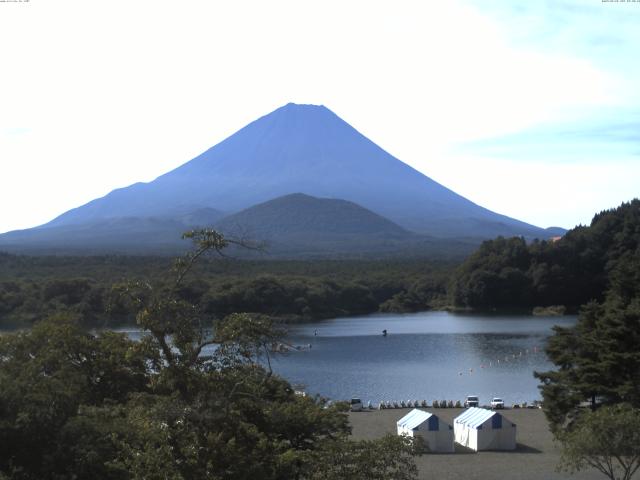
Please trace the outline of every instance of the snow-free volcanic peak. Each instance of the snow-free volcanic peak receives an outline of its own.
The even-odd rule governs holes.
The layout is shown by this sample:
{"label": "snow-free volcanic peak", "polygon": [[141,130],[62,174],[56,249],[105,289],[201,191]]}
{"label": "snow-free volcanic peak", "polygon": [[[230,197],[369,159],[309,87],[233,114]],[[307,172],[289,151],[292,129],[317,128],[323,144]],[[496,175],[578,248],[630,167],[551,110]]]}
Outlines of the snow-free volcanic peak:
{"label": "snow-free volcanic peak", "polygon": [[549,235],[542,229],[496,213],[477,205],[436,182],[391,155],[324,106],[289,103],[254,121],[192,160],[148,183],[139,183],[117,190],[61,215],[40,229],[87,224],[123,217],[183,218],[191,212],[207,208],[229,214],[278,197],[298,192],[315,197],[347,200],[374,212],[411,231],[442,238],[461,237],[491,238],[500,235],[518,235],[543,238]]}

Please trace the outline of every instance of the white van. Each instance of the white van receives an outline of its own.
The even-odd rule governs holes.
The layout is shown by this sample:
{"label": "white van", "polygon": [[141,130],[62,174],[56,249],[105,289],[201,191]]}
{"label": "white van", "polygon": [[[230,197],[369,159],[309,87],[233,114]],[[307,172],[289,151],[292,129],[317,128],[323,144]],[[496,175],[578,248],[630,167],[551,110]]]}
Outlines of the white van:
{"label": "white van", "polygon": [[466,408],[475,407],[479,407],[479,397],[474,395],[468,395],[464,403],[464,407]]}
{"label": "white van", "polygon": [[354,412],[363,410],[363,405],[361,399],[357,398],[352,398],[350,402],[350,411]]}

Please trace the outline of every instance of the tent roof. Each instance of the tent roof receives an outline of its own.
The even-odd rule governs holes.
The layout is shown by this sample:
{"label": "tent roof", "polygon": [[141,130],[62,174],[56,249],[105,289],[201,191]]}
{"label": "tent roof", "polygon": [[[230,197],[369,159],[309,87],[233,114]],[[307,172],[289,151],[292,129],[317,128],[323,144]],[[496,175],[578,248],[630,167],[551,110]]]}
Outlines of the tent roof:
{"label": "tent roof", "polygon": [[457,417],[455,419],[455,423],[462,424],[466,425],[467,427],[476,429],[485,422],[489,419],[495,415],[500,415],[499,413],[481,408],[472,407]]}
{"label": "tent roof", "polygon": [[429,419],[434,414],[417,409],[413,409],[413,410],[399,420],[398,419],[397,426],[400,427],[404,427],[411,430],[415,429],[417,427]]}

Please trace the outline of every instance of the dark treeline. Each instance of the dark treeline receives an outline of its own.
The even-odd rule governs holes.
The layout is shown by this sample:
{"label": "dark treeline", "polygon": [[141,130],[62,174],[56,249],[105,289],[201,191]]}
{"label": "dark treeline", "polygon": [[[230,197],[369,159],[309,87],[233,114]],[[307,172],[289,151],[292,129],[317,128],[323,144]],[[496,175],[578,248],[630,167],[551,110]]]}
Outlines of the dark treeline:
{"label": "dark treeline", "polygon": [[608,288],[625,272],[640,248],[640,201],[636,199],[617,208],[596,214],[590,226],[580,226],[570,231],[558,241],[535,241],[529,244],[520,238],[500,238],[486,242],[457,269],[453,276],[449,291],[451,302],[457,305],[475,308],[528,308],[539,306],[563,305],[574,311],[580,306],[592,300],[602,301]]}
{"label": "dark treeline", "polygon": [[[462,264],[422,259],[277,261],[241,260],[221,257],[200,262],[193,280],[184,283],[179,293],[183,299],[196,304],[202,312],[216,317],[235,312],[261,313],[292,322],[380,312],[410,312],[452,306],[476,309],[519,309],[525,311],[537,306],[564,305],[572,312],[591,300],[602,301],[606,291],[630,263],[640,244],[640,200],[634,200],[615,209],[597,214],[589,227],[581,226],[570,231],[559,241],[535,241],[528,243],[522,238],[500,238],[486,242]],[[72,313],[88,327],[112,327],[136,322],[130,311],[113,291],[113,285],[132,277],[150,283],[166,281],[172,262],[166,257],[115,256],[22,256],[0,253],[0,328],[28,327],[40,319],[61,312]]]}
{"label": "dark treeline", "polygon": [[[597,298],[581,306],[577,323],[570,327],[554,327],[554,333],[547,344],[546,352],[555,369],[544,372],[536,372],[544,402],[544,410],[555,437],[563,447],[560,468],[573,472],[594,468],[610,479],[635,478],[634,474],[640,467],[640,371],[640,240],[640,202],[636,200],[615,210],[597,215],[590,229],[578,229],[561,247],[569,250],[569,261],[575,262],[575,271],[594,276],[575,284],[586,289],[583,298]],[[575,292],[576,298],[580,298],[579,292]]]}
{"label": "dark treeline", "polygon": [[[344,315],[366,314],[378,311],[414,311],[443,306],[446,300],[447,283],[454,264],[422,260],[348,261],[252,261],[219,258],[201,262],[197,267],[197,277],[183,284],[179,293],[183,299],[198,305],[203,312],[217,317],[240,311],[266,314],[287,321],[305,321]],[[152,283],[167,281],[166,273],[171,267],[171,260],[164,257],[144,257],[110,256],[88,257],[18,256],[0,253],[0,327],[26,327],[45,317],[61,312],[72,313],[87,327],[110,327],[134,323],[135,319],[119,295],[111,287],[131,277]]]}

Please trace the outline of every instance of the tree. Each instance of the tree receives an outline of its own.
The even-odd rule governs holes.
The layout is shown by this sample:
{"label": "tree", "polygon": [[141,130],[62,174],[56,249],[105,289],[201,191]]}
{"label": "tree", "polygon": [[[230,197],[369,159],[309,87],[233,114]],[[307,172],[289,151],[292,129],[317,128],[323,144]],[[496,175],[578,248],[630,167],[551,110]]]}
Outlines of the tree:
{"label": "tree", "polygon": [[[326,408],[321,400],[297,396],[287,382],[273,374],[270,364],[271,348],[282,337],[282,331],[266,316],[234,313],[219,321],[212,321],[195,306],[179,298],[176,293],[199,257],[211,251],[218,253],[228,245],[228,240],[213,231],[201,231],[186,235],[195,242],[195,251],[175,263],[176,281],[167,287],[136,283],[127,285],[123,290],[138,308],[137,321],[149,334],[143,341],[151,352],[158,352],[158,357],[151,357],[157,372],[153,393],[139,395],[132,401],[129,416],[137,434],[122,439],[121,452],[132,452],[123,461],[136,477],[144,478],[150,470],[168,473],[175,478],[205,478],[213,474],[223,478],[304,478],[305,472],[316,471],[325,467],[314,463],[327,458],[312,452],[340,451],[345,446],[357,450],[356,444],[346,439],[349,429],[344,405],[339,404]],[[404,444],[386,440],[378,444],[381,451],[390,445],[404,463],[401,471],[391,462],[385,463],[386,478],[411,478],[399,473],[416,469],[406,465],[413,452]],[[354,454],[352,462],[364,469],[370,458]],[[215,343],[216,347],[209,355],[202,356],[202,351]],[[379,443],[369,441],[368,447],[373,448]]]}
{"label": "tree", "polygon": [[622,404],[614,406],[605,406],[594,412],[584,412],[572,430],[560,436],[563,450],[560,467],[572,473],[591,467],[599,471],[612,480],[630,480],[640,467],[640,410],[632,407],[627,404]]}
{"label": "tree", "polygon": [[[274,374],[270,367],[271,348],[282,334],[268,317],[237,313],[218,319],[204,313],[184,295],[183,283],[200,258],[209,252],[220,253],[232,242],[211,229],[185,234],[196,245],[193,251],[177,261],[168,277],[151,282],[129,282],[114,289],[136,314],[137,322],[145,333],[138,343],[113,332],[90,333],[81,328],[81,318],[55,318],[38,323],[33,330],[0,337],[0,477],[23,480],[46,478],[102,478],[113,480],[214,478],[219,479],[304,479],[317,477],[333,454],[347,452],[354,472],[371,472],[370,478],[408,479],[415,471],[412,447],[396,439],[360,443],[350,442],[346,403],[327,406],[322,399],[297,396],[287,381]],[[338,469],[332,478],[347,478]]]}
{"label": "tree", "polygon": [[376,441],[360,441],[356,442],[343,438],[331,442],[327,442],[319,449],[310,454],[313,458],[308,467],[303,478],[307,480],[385,480],[389,479],[400,480],[411,480],[416,478],[418,471],[412,457],[423,447],[420,437],[411,438],[402,436],[387,435]]}
{"label": "tree", "polygon": [[[571,423],[580,415],[579,404],[586,400],[590,401],[592,410],[600,404],[611,405],[626,403],[636,408],[640,408],[640,315],[640,222],[636,221],[636,217],[640,218],[640,202],[635,201],[627,207],[619,209],[618,215],[602,215],[594,220],[595,229],[602,230],[603,221],[609,227],[612,222],[619,223],[615,237],[619,243],[616,252],[609,252],[608,256],[615,259],[608,268],[609,284],[604,303],[591,302],[582,307],[577,324],[569,328],[555,327],[555,333],[549,340],[546,350],[551,361],[559,368],[554,371],[535,374],[543,382],[541,389],[544,399],[544,409],[555,432]],[[603,230],[601,236],[611,236],[610,232]]]}
{"label": "tree", "polygon": [[592,300],[602,302],[614,279],[615,271],[625,267],[631,257],[636,256],[640,245],[640,200],[635,199],[614,209],[596,214],[590,226],[579,226],[569,231],[557,242],[535,241],[528,243],[518,238],[505,239],[500,237],[483,243],[478,250],[468,257],[452,276],[449,291],[450,300],[456,305],[478,308],[532,307],[539,306],[564,305],[573,310]]}
{"label": "tree", "polygon": [[[582,307],[577,324],[569,328],[557,327],[546,348],[550,360],[557,366],[558,370],[534,374],[543,382],[541,387],[545,412],[555,436],[563,445],[562,467],[571,471],[577,471],[590,466],[612,479],[630,479],[640,466],[640,337],[640,221],[640,202],[636,201],[622,206],[615,214],[605,213],[595,217],[591,227],[598,241],[582,251],[581,255],[590,259],[587,263],[597,263],[592,257],[608,258],[606,267],[609,283],[604,302],[600,303],[593,301]],[[583,232],[577,231],[573,242],[581,242]],[[590,410],[580,408],[585,399],[589,401]]]}
{"label": "tree", "polygon": [[[62,316],[40,322],[30,331],[0,336],[0,472],[13,473],[16,478],[50,478],[73,471],[87,471],[88,465],[94,463],[90,470],[101,478],[112,478],[91,458],[115,455],[115,449],[99,441],[97,430],[110,431],[94,422],[90,428],[84,428],[79,420],[84,409],[125,402],[132,392],[144,392],[148,387],[148,371],[146,359],[140,345],[130,341],[122,334],[106,332],[99,336],[88,334],[74,319]],[[90,436],[96,442],[85,442]]]}
{"label": "tree", "polygon": [[593,302],[583,307],[577,324],[569,328],[554,327],[555,333],[549,340],[546,350],[550,360],[558,366],[558,370],[534,374],[542,381],[541,389],[544,400],[544,409],[554,431],[565,428],[579,415],[581,402],[589,401],[593,410],[600,404],[609,404],[627,403],[640,409],[640,352],[638,348],[640,341],[640,297],[621,298],[615,290],[611,290],[604,305]]}

